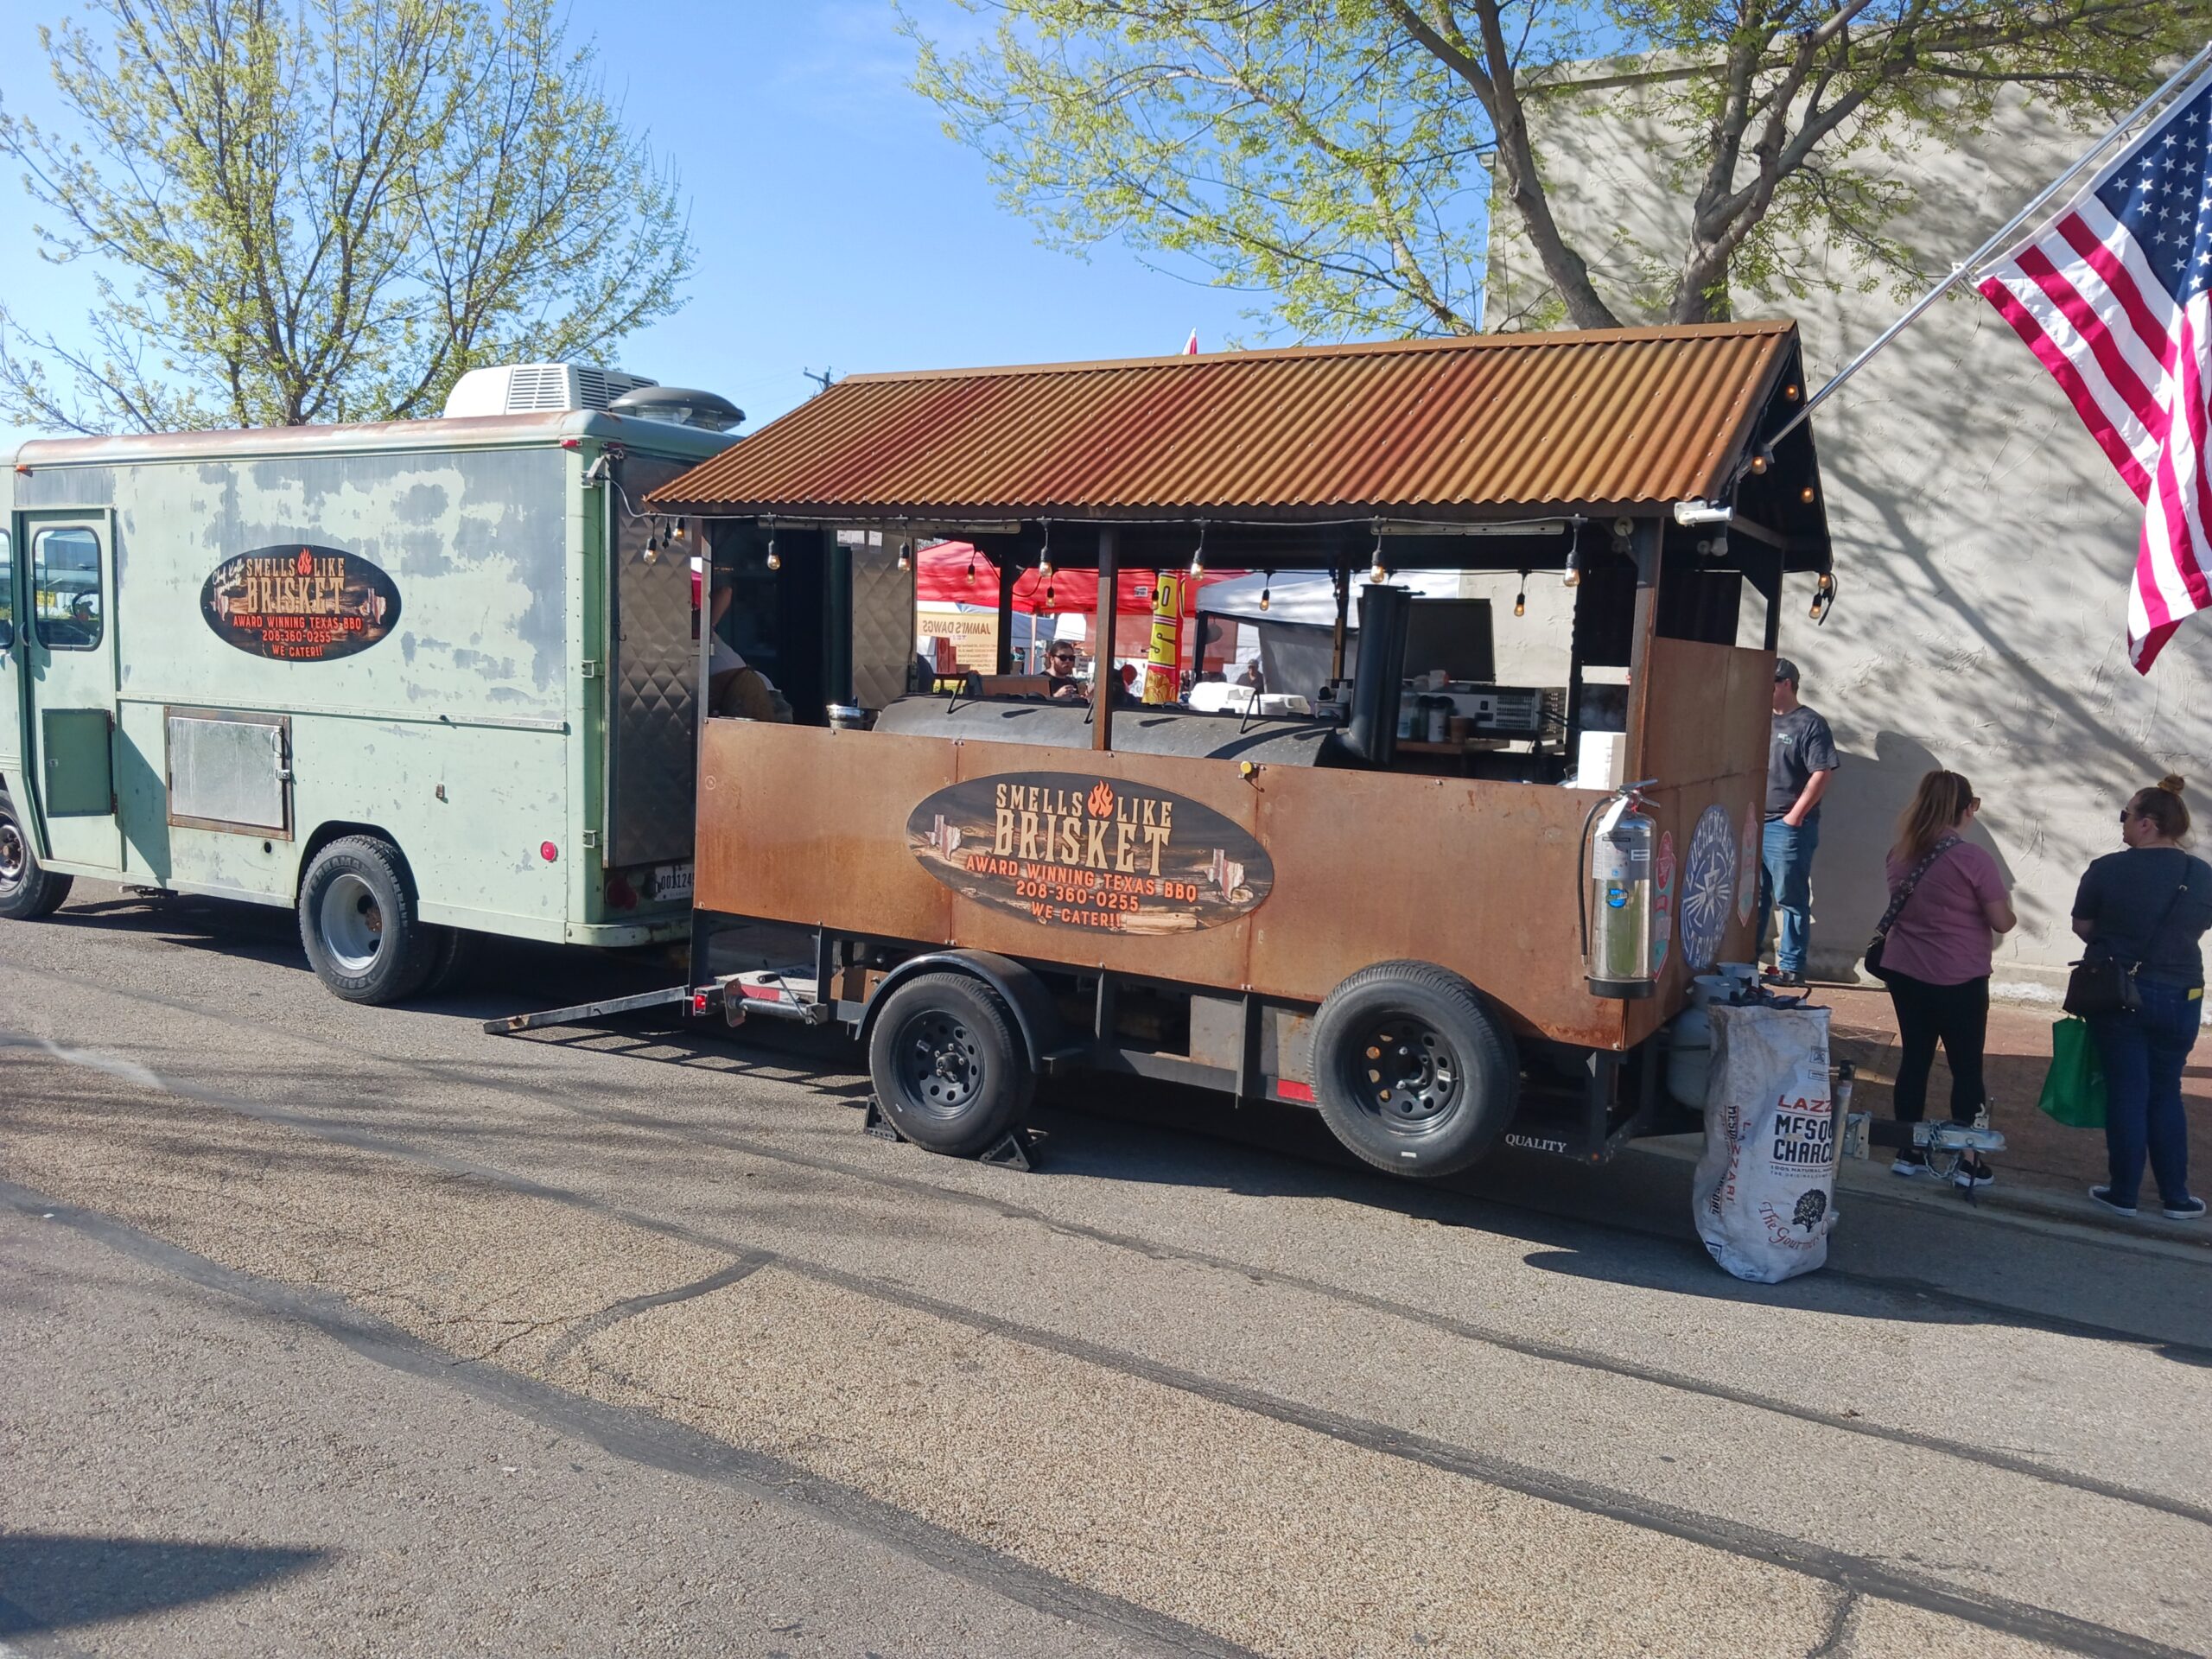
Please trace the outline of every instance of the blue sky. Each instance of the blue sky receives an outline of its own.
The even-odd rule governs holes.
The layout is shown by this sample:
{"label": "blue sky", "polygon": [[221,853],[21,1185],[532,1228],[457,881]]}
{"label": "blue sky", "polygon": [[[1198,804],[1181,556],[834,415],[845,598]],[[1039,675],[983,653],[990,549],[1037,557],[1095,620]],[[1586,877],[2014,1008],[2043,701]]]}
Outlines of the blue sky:
{"label": "blue sky", "polygon": [[[1001,208],[978,159],[941,134],[935,109],[906,88],[912,58],[887,0],[572,0],[572,33],[596,38],[609,85],[682,169],[701,260],[684,309],[626,342],[614,367],[722,391],[748,410],[748,430],[810,394],[803,369],[851,372],[1173,353],[1195,326],[1205,350],[1241,332],[1244,297],[1153,270],[1124,249],[1102,246],[1089,261],[1039,247],[1032,226]],[[26,325],[62,332],[80,328],[88,283],[75,270],[41,264],[29,230],[35,217],[12,165],[0,164],[0,293]],[[74,13],[76,0],[0,0],[0,99],[42,124],[59,114],[37,42],[37,27]],[[953,31],[974,32],[976,22],[943,0],[916,0],[914,12]],[[0,427],[0,446],[25,435]]]}

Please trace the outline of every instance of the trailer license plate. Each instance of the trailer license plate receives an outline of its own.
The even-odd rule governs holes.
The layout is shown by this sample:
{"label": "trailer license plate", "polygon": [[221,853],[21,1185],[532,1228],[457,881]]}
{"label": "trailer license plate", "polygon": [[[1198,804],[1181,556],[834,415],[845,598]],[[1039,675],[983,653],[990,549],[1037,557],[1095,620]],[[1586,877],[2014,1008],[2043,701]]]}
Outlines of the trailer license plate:
{"label": "trailer license plate", "polygon": [[693,895],[694,865],[687,863],[656,867],[652,875],[651,899],[657,902],[677,901],[690,902]]}

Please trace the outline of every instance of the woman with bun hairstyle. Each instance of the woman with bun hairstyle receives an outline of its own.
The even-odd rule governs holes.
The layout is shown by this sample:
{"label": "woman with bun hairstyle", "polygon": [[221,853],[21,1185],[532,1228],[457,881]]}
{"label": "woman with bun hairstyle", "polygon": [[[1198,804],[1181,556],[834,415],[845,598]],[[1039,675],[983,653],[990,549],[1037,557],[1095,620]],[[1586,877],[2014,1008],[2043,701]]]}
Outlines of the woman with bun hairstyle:
{"label": "woman with bun hairstyle", "polygon": [[[1925,773],[1898,824],[1898,840],[1887,855],[1886,871],[1892,906],[1912,883],[1884,936],[1878,974],[1888,988],[1897,1015],[1901,1052],[1892,1098],[1897,1119],[1915,1124],[1923,1118],[1929,1078],[1939,1040],[1953,1077],[1948,1110],[1954,1122],[1972,1124],[1986,1103],[1983,1077],[1993,938],[2013,929],[2017,920],[1999,867],[1989,852],[1962,839],[1980,805],[1967,778],[1939,769]],[[1970,1153],[1952,1177],[1962,1187],[1986,1186],[1993,1179],[1986,1162]],[[1901,1177],[1929,1173],[1925,1153],[1910,1146],[1900,1152],[1891,1168]]]}
{"label": "woman with bun hairstyle", "polygon": [[2073,907],[2073,929],[2082,940],[2104,944],[2125,968],[2133,968],[2141,1005],[2136,1010],[2094,1015],[2089,1020],[2107,1081],[2109,1182],[2089,1189],[2093,1200],[2121,1215],[2136,1216],[2145,1156],[2158,1184],[2164,1216],[2178,1221],[2200,1218],[2207,1207],[2188,1188],[2186,1125],[2180,1086],[2185,1063],[2201,1029],[2204,980],[2200,940],[2212,925],[2212,867],[2184,849],[2190,823],[2181,777],[2169,776],[2132,797],[2120,815],[2125,849],[2100,857],[2087,868]]}

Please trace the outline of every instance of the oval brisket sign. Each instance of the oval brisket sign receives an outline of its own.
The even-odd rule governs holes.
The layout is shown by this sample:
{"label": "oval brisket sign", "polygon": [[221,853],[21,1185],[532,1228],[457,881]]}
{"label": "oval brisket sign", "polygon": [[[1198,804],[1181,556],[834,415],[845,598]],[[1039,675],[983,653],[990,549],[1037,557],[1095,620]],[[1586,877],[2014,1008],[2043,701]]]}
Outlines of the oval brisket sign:
{"label": "oval brisket sign", "polygon": [[908,819],[909,849],[925,869],[963,896],[1048,926],[1103,930],[1149,937],[1192,931],[1231,921],[1259,906],[1273,887],[1272,861],[1254,837],[1223,815],[1194,800],[1152,787],[1085,773],[1000,774],[957,784],[927,797]]}
{"label": "oval brisket sign", "polygon": [[253,550],[225,561],[205,582],[201,597],[203,617],[219,639],[250,654],[282,661],[315,662],[337,659],[366,649],[390,633],[400,615],[399,591],[387,573],[361,556],[321,546],[292,544]]}

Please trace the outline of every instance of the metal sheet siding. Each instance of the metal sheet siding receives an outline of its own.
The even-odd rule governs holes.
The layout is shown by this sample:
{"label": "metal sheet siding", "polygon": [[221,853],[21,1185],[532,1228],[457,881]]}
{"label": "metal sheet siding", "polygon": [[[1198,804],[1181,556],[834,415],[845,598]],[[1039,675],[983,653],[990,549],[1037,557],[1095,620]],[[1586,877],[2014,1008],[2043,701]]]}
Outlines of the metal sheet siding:
{"label": "metal sheet siding", "polygon": [[1794,324],[1768,322],[1305,348],[1019,369],[851,377],[657,493],[658,505],[720,512],[956,512],[1017,516],[1248,511],[1296,518],[1381,510],[1493,509],[1523,505],[1664,503],[1715,493],[1779,367],[1796,345]]}

